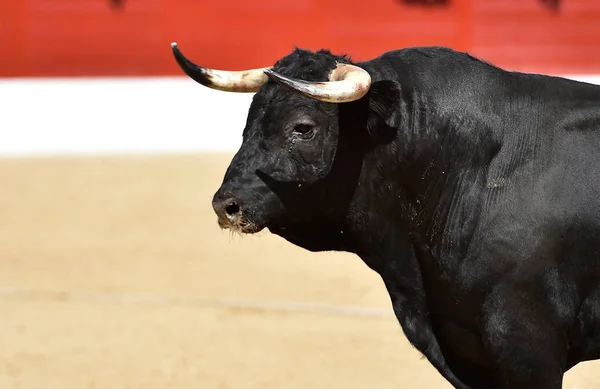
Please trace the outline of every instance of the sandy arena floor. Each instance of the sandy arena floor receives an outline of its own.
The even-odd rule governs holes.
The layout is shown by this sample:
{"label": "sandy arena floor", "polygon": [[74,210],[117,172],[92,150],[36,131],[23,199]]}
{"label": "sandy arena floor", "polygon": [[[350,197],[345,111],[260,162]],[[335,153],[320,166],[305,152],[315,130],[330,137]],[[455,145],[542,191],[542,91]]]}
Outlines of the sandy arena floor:
{"label": "sandy arena floor", "polygon": [[[153,157],[0,159],[0,345],[0,389],[67,389],[174,388],[259,389],[451,388],[408,343],[391,313],[389,300],[380,279],[353,255],[306,252],[266,232],[250,237],[233,237],[219,230],[209,202],[229,162],[229,156],[200,156],[192,157]],[[579,389],[600,387],[600,363],[584,363],[568,373],[565,388]]]}

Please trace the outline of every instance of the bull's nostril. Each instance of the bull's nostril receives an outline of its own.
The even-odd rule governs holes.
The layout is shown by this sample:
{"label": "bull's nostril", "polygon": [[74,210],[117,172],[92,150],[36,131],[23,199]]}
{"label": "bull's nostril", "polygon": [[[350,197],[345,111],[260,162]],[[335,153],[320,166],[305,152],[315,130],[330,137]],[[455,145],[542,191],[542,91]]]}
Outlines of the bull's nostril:
{"label": "bull's nostril", "polygon": [[239,213],[240,212],[240,208],[238,204],[235,202],[231,202],[231,204],[226,207],[225,210],[228,216],[233,216]]}

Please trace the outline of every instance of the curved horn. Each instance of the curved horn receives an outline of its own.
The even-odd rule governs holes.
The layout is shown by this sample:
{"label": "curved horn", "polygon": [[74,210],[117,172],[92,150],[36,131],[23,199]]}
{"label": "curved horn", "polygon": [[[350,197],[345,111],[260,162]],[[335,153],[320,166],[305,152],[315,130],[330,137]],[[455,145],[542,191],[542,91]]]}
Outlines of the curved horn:
{"label": "curved horn", "polygon": [[287,86],[307,96],[320,101],[339,103],[348,102],[360,99],[367,93],[371,85],[371,77],[367,71],[355,65],[347,64],[337,64],[335,69],[329,74],[329,81],[325,82],[310,82],[289,78],[273,71],[269,69],[264,71],[270,78],[279,83]]}
{"label": "curved horn", "polygon": [[229,71],[210,69],[198,66],[185,57],[180,51],[176,42],[171,44],[174,57],[181,68],[190,78],[201,84],[210,88],[223,91],[238,92],[256,92],[269,78],[263,73],[267,68],[263,68],[240,71]]}

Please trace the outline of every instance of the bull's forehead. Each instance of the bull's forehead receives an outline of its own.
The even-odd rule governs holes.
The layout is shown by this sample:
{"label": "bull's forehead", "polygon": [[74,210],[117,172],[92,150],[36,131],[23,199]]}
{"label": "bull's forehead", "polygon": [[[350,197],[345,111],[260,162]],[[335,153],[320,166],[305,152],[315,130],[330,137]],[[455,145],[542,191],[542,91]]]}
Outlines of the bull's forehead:
{"label": "bull's forehead", "polygon": [[334,55],[327,50],[320,50],[316,52],[296,48],[293,52],[279,60],[274,66],[273,70],[285,76],[308,81],[326,81],[331,71],[335,68],[337,63],[351,63],[350,59],[345,56]]}
{"label": "bull's forehead", "polygon": [[[285,126],[287,121],[301,113],[323,113],[329,104],[317,101],[304,96],[299,93],[279,84],[272,80],[268,81],[255,95],[250,107],[245,128],[243,133],[244,137],[256,132],[267,135],[273,134],[274,130]],[[297,48],[293,52],[279,60],[274,66],[273,70],[285,76],[306,81],[327,81],[330,73],[338,63],[351,63],[350,59],[344,56],[337,56],[326,50],[321,50],[314,52]]]}
{"label": "bull's forehead", "polygon": [[257,132],[266,135],[271,135],[279,129],[283,129],[291,120],[298,119],[302,114],[313,117],[316,115],[324,113],[327,105],[331,104],[320,102],[302,95],[299,93],[275,82],[271,82],[264,85],[255,95],[250,106],[244,131],[244,136]]}

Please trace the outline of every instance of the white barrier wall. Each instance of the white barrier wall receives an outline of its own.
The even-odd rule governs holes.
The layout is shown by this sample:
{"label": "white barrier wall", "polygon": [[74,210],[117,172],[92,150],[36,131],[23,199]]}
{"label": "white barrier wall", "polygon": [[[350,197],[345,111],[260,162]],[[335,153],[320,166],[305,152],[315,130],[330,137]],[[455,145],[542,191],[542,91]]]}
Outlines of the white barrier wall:
{"label": "white barrier wall", "polygon": [[[135,153],[158,153],[236,151],[241,143],[241,136],[252,94],[214,91],[197,84],[187,77],[168,78],[22,79],[0,80],[0,155],[9,156]],[[600,84],[600,76],[571,76],[578,80]]]}
{"label": "white barrier wall", "polygon": [[0,155],[98,154],[115,153],[158,153],[216,151],[235,151],[241,143],[241,136],[252,94],[214,91],[197,84],[189,78],[174,78],[104,79],[21,79],[0,81]]}

